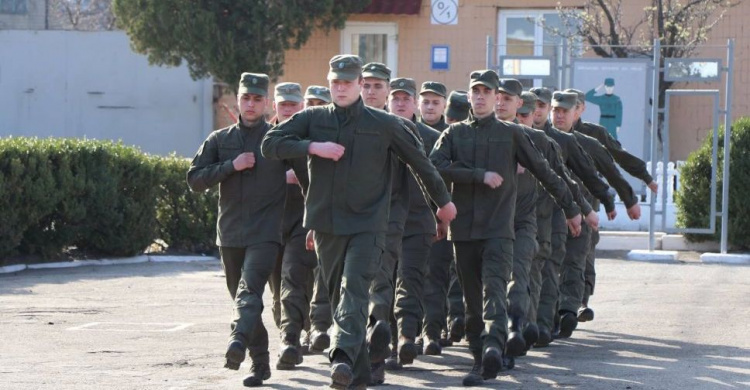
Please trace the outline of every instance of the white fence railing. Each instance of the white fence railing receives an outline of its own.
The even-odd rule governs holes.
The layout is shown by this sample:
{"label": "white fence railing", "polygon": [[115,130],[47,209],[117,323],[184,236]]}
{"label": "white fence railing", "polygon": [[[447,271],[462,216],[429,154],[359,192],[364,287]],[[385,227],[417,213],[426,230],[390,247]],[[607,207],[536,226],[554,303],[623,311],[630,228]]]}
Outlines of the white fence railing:
{"label": "white fence railing", "polygon": [[[642,213],[640,219],[636,221],[629,220],[624,205],[618,195],[615,199],[616,210],[618,214],[617,218],[611,221],[607,220],[606,214],[603,208],[599,211],[601,228],[607,230],[613,230],[648,231],[651,208],[650,209],[651,196],[655,196],[655,207],[658,212],[663,210],[666,215],[666,224],[669,228],[675,226],[676,217],[675,196],[676,191],[680,188],[680,173],[681,167],[686,163],[683,161],[677,161],[667,163],[667,179],[666,188],[663,184],[663,162],[657,162],[656,173],[654,179],[659,186],[657,194],[653,194],[650,190],[646,189],[645,199],[641,198],[640,204]],[[661,218],[657,215],[656,222],[657,228],[661,228]],[[666,191],[666,204],[662,204],[663,192]],[[651,173],[651,162],[647,162],[647,170]]]}

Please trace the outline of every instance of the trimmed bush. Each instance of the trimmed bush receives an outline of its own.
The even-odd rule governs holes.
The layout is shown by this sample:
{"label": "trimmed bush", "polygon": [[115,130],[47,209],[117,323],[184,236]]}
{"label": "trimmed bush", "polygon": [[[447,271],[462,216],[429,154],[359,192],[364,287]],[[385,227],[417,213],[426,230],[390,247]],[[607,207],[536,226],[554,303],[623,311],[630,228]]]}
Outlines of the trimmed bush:
{"label": "trimmed bush", "polygon": [[[750,204],[745,197],[750,191],[750,118],[744,116],[733,124],[730,142],[730,179],[728,240],[730,244],[743,248],[750,248],[750,213]],[[712,135],[710,133],[700,148],[689,156],[681,171],[681,187],[676,195],[677,215],[677,224],[682,227],[709,227]],[[721,210],[722,205],[721,192],[722,186],[724,130],[722,126],[719,136],[717,195],[717,210]],[[713,235],[704,235],[690,234],[685,237],[691,241],[720,240],[721,218],[716,219],[717,232]]]}
{"label": "trimmed bush", "polygon": [[173,156],[161,158],[157,165],[161,177],[160,186],[157,202],[157,221],[160,238],[168,244],[170,250],[197,253],[210,253],[216,250],[215,246],[218,192],[216,188],[210,190],[203,193],[193,193],[186,184],[186,174],[190,166],[190,160]]}
{"label": "trimmed bush", "polygon": [[131,256],[142,252],[158,238],[165,240],[171,250],[207,253],[214,247],[217,196],[215,190],[200,194],[191,194],[185,180],[190,161],[172,156],[164,158],[146,155],[136,148],[112,142],[75,139],[0,138],[0,261],[0,265],[15,261],[58,259],[73,248],[78,256]]}

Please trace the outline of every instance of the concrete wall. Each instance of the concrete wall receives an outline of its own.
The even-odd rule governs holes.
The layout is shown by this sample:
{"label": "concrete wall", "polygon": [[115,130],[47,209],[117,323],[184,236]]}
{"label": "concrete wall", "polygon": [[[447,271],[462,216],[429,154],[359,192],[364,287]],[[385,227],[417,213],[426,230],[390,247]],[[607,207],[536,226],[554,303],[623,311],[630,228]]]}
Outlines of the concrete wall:
{"label": "concrete wall", "polygon": [[212,128],[213,119],[212,96],[212,82],[208,80],[192,81],[186,66],[171,68],[149,66],[146,57],[130,51],[128,36],[123,32],[18,31],[0,31],[0,132],[0,136],[76,137],[121,140],[126,144],[139,146],[144,151],[157,154],[167,154],[174,151],[183,156],[192,156]]}

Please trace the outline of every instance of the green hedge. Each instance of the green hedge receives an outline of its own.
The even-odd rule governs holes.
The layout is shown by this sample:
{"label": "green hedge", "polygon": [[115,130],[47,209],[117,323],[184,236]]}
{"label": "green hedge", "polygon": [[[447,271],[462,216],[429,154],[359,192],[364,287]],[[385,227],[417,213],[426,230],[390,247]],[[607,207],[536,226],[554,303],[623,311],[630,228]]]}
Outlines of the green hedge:
{"label": "green hedge", "polygon": [[[746,197],[750,190],[750,118],[744,116],[733,124],[730,142],[730,177],[728,242],[741,248],[750,248],[750,207]],[[712,139],[710,133],[700,148],[689,156],[681,171],[681,186],[676,195],[677,215],[678,227],[709,227]],[[722,203],[721,194],[723,182],[723,154],[724,130],[722,126],[719,136],[719,148],[717,192],[717,210],[721,211]],[[690,234],[685,237],[691,241],[719,240],[721,232],[721,218],[716,219],[717,232],[713,235],[704,235]]]}
{"label": "green hedge", "polygon": [[113,142],[71,139],[2,138],[0,142],[0,248],[0,265],[23,260],[56,260],[71,252],[85,256],[130,256],[140,253],[157,239],[162,239],[173,251],[208,252],[213,250],[216,215],[216,191],[196,195],[190,192],[184,179],[190,162],[173,156],[164,158],[146,155],[138,149]]}

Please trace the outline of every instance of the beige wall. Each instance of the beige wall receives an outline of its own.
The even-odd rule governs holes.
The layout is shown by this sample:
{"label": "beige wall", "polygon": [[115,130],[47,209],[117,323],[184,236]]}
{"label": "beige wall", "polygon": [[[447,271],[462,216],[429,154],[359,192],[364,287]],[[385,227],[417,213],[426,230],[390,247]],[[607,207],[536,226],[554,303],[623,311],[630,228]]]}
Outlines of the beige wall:
{"label": "beige wall", "polygon": [[[514,0],[459,0],[458,25],[431,25],[430,20],[430,0],[423,0],[420,15],[352,15],[349,20],[354,21],[398,23],[398,75],[402,77],[413,77],[419,83],[430,80],[443,82],[450,89],[466,89],[470,71],[485,68],[486,36],[492,36],[493,42],[497,40],[497,18],[499,9],[553,9],[557,5],[557,0],[528,0],[521,2]],[[744,24],[744,16],[750,15],[750,1],[745,1],[731,11],[713,31],[707,45],[723,45],[729,37],[736,37],[733,117],[737,118],[743,115],[750,115],[750,89],[737,87],[750,83],[750,32]],[[711,104],[707,98],[680,97],[673,100],[671,112],[670,160],[684,160],[690,151],[695,150],[706,135],[711,123]],[[317,31],[302,49],[288,51],[285,72],[279,81],[293,81],[302,84],[303,88],[312,84],[326,85],[327,61],[340,51],[340,31],[331,31],[328,35]],[[429,71],[431,44],[449,44],[451,49],[450,71]],[[623,17],[627,23],[640,19],[645,0],[624,2]],[[706,48],[701,50],[698,56],[726,59],[726,51],[721,48]],[[724,88],[718,85],[676,85],[675,88]],[[580,6],[584,0],[562,0],[563,6]]]}

